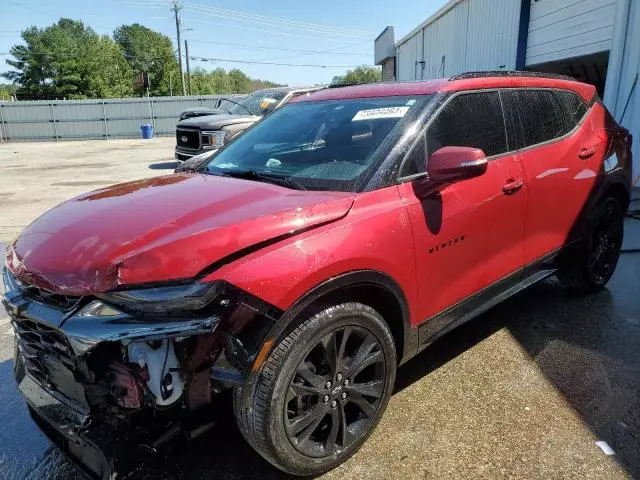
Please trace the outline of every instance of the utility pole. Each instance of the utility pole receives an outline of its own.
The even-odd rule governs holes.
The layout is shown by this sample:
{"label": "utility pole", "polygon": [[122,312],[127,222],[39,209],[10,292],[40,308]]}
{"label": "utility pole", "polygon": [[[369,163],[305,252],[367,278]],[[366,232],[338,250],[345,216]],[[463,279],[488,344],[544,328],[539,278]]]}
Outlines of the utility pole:
{"label": "utility pole", "polygon": [[186,39],[185,38],[184,44],[185,42],[185,47],[186,67],[187,75],[186,79],[187,83],[187,87],[188,95],[192,95],[191,91],[190,72],[190,60],[189,56],[188,43]]}
{"label": "utility pole", "polygon": [[180,21],[179,12],[182,7],[178,0],[174,0],[172,10],[174,11],[176,24],[177,39],[178,51],[178,55],[180,76],[180,80],[182,91],[182,95],[185,96],[186,94],[182,64],[181,38],[180,25]]}

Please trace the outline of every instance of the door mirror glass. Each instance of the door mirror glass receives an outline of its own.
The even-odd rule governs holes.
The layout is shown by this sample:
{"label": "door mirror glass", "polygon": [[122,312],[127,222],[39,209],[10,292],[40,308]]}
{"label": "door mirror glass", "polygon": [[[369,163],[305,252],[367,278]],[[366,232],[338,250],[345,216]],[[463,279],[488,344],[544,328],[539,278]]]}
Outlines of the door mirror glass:
{"label": "door mirror glass", "polygon": [[479,176],[485,173],[488,163],[485,153],[481,149],[466,147],[457,147],[449,146],[441,148],[435,152],[428,158],[426,168],[430,181],[445,183],[449,183],[472,178]]}

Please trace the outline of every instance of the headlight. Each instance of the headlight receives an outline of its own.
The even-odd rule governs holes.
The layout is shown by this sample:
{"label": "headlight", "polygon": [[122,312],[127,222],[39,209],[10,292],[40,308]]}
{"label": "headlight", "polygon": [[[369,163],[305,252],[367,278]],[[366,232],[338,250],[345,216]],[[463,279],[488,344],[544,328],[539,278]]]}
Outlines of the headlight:
{"label": "headlight", "polygon": [[82,308],[77,315],[84,317],[112,317],[121,315],[124,313],[106,304],[99,300],[93,300]]}
{"label": "headlight", "polygon": [[203,148],[220,148],[224,145],[225,137],[228,132],[224,130],[219,130],[215,131],[202,131],[202,142]]}
{"label": "headlight", "polygon": [[98,295],[101,299],[110,304],[125,311],[129,311],[158,314],[170,314],[174,311],[195,311],[203,308],[210,304],[215,297],[219,295],[221,289],[218,282],[211,283],[193,283],[185,285],[156,287],[117,291]]}

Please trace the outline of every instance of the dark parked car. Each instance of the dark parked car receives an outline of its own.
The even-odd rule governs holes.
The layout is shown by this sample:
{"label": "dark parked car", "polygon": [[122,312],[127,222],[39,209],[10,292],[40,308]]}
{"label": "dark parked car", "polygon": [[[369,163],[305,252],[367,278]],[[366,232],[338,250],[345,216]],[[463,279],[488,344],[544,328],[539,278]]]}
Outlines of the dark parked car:
{"label": "dark parked car", "polygon": [[[197,114],[178,122],[176,126],[176,137],[175,158],[180,161],[187,160],[192,157],[221,147],[236,135],[295,97],[319,89],[319,87],[280,87],[255,91],[239,101],[232,99],[224,99],[219,106],[208,115],[203,109],[198,109]],[[188,111],[185,115],[191,115]]]}
{"label": "dark parked car", "polygon": [[130,444],[160,447],[171,438],[189,436],[211,426],[206,409],[215,393],[233,388],[233,412],[246,441],[274,466],[295,475],[316,475],[338,466],[357,451],[380,421],[393,391],[396,369],[448,331],[534,283],[556,274],[571,288],[587,292],[602,288],[615,272],[623,237],[623,218],[630,201],[631,136],[608,115],[593,86],[570,80],[501,72],[432,81],[336,88],[298,97],[260,122],[214,155],[202,173],[175,174],[108,187],[70,200],[39,217],[8,248],[4,300],[16,332],[15,376],[35,421],[93,475],[113,479],[122,458],[139,456]]}

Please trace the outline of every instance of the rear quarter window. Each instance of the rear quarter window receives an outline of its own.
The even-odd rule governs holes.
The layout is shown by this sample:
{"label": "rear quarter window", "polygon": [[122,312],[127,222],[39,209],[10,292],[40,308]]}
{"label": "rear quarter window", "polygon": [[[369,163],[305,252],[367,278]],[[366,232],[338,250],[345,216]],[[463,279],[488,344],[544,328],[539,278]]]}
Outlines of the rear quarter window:
{"label": "rear quarter window", "polygon": [[576,125],[582,121],[587,112],[588,108],[583,99],[573,92],[565,91],[555,91],[553,92],[564,112],[568,130],[572,130]]}

